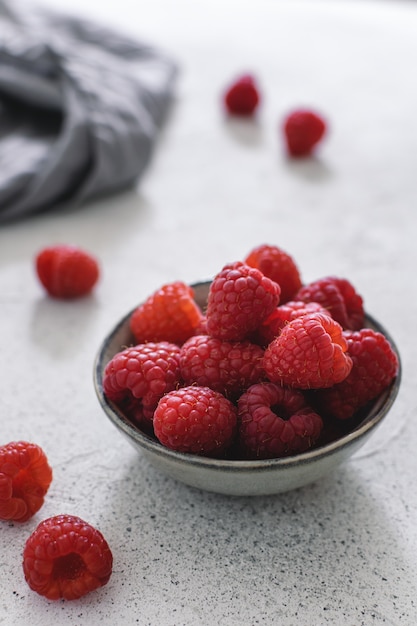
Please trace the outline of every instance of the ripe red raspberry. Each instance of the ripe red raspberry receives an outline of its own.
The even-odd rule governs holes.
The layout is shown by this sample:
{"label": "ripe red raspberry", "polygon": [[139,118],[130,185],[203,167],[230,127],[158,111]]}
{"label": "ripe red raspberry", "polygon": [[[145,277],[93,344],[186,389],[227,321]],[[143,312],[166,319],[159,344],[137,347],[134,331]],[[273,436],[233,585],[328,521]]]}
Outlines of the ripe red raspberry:
{"label": "ripe red raspberry", "polygon": [[279,247],[271,245],[263,244],[250,252],[245,259],[245,263],[250,266],[258,269],[266,276],[275,282],[279,284],[281,290],[280,299],[281,304],[291,300],[302,286],[299,270],[291,256]]}
{"label": "ripe red raspberry", "polygon": [[250,75],[243,75],[233,82],[227,89],[223,97],[224,103],[227,111],[232,115],[247,116],[253,115],[260,102],[260,93],[254,77]]}
{"label": "ripe red raspberry", "polygon": [[312,447],[317,441],[321,433],[323,425],[322,418],[308,406],[303,395],[300,391],[290,389],[271,383],[264,383],[251,386],[238,400],[238,440],[240,448],[245,456],[251,458],[276,458],[302,452]]}
{"label": "ripe red raspberry", "polygon": [[138,343],[167,341],[172,343],[181,344],[194,334],[201,321],[203,316],[202,312],[195,301],[193,289],[181,281],[177,281],[163,286],[152,295],[132,313],[130,321],[131,330]]}
{"label": "ripe red raspberry", "polygon": [[201,319],[199,324],[195,330],[194,336],[195,335],[207,335],[207,322],[206,317],[204,314],[203,317]]}
{"label": "ripe red raspberry", "polygon": [[23,555],[23,568],[25,578],[30,588],[34,591],[50,600],[64,599],[71,600],[77,599],[106,584],[111,576],[113,559],[111,551],[101,532],[80,518],[69,515],[59,515],[47,519],[41,522],[26,542]]}
{"label": "ripe red raspberry", "polygon": [[316,313],[322,313],[327,314],[327,311],[319,304],[315,302],[306,303],[301,301],[290,301],[277,307],[259,327],[256,332],[256,343],[266,347],[278,336],[286,324],[292,320],[307,314]]}
{"label": "ripe red raspberry", "polygon": [[328,315],[317,313],[296,318],[285,326],[278,337],[265,349],[264,362],[265,371],[270,381],[301,389],[329,387],[345,379],[352,368],[352,362],[347,352],[347,342],[343,335],[342,327]]}
{"label": "ripe red raspberry", "polygon": [[263,354],[262,348],[247,341],[231,343],[207,336],[202,335],[191,338],[182,346],[180,358],[181,375],[186,385],[196,384],[200,386],[206,386],[225,395],[230,398],[239,394],[250,385],[265,379],[265,373],[262,366]]}
{"label": "ripe red raspberry", "polygon": [[57,245],[41,250],[36,258],[36,270],[40,281],[50,296],[61,299],[71,299],[81,297],[90,293],[97,282],[99,277],[99,268],[97,260],[89,253],[77,247],[68,245]]}
{"label": "ripe red raspberry", "polygon": [[302,287],[296,295],[296,299],[306,302],[316,302],[322,305],[328,312],[344,329],[358,330],[364,326],[364,312],[363,299],[356,291],[354,287],[347,279],[330,276],[315,281]]}
{"label": "ripe red raspberry", "polygon": [[192,453],[199,455],[216,457],[224,453],[231,444],[235,436],[237,419],[236,407],[221,394],[207,387],[202,387],[193,385],[170,392],[161,398],[155,411],[154,418],[154,432],[159,441],[168,448],[181,452]]}
{"label": "ripe red raspberry", "polygon": [[280,288],[278,284],[263,275],[258,269],[250,267],[241,261],[226,265],[216,276],[210,286],[206,315],[207,323],[207,331],[210,336],[227,341],[239,341],[244,339],[259,326],[266,317],[275,309],[279,302]]}
{"label": "ripe red raspberry", "polygon": [[316,395],[317,405],[322,413],[341,420],[348,419],[354,415],[357,410],[363,407],[369,402],[375,399],[387,388],[398,373],[399,369],[398,359],[390,343],[384,335],[371,329],[366,328],[358,331],[345,331],[344,335],[347,341],[349,354],[352,360],[353,364],[350,374],[343,381],[329,389],[317,391]]}
{"label": "ripe red raspberry", "polygon": [[163,394],[174,389],[181,382],[179,361],[180,349],[177,345],[166,342],[148,343],[128,348],[116,354],[106,366],[103,377],[103,391],[107,398],[112,401],[132,420],[139,423],[152,423],[153,413],[159,400]]}
{"label": "ripe red raspberry", "polygon": [[327,129],[327,125],[324,119],[320,115],[309,110],[300,109],[292,112],[288,115],[284,121],[283,128],[289,154],[294,157],[302,157],[310,155],[315,147],[322,139]]}
{"label": "ripe red raspberry", "polygon": [[52,480],[52,471],[44,451],[36,444],[23,441],[9,443],[0,447],[0,519],[24,522],[33,516],[41,507]]}

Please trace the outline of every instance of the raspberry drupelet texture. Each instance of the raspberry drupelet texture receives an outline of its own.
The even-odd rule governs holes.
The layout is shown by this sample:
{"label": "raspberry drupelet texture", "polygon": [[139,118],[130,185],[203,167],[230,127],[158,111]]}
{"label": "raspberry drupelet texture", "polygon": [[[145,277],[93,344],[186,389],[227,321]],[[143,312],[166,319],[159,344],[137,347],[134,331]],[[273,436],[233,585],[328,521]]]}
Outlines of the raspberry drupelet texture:
{"label": "raspberry drupelet texture", "polygon": [[238,444],[245,458],[277,458],[306,451],[316,443],[321,433],[323,425],[322,418],[307,404],[302,392],[271,383],[262,383],[251,386],[238,400]]}
{"label": "raspberry drupelet texture", "polygon": [[203,314],[194,299],[194,292],[192,288],[181,281],[177,281],[163,286],[155,292],[142,304],[138,306],[132,314],[130,320],[130,327],[137,343],[168,341],[180,345],[195,333],[196,329],[202,321]]}
{"label": "raspberry drupelet texture", "polygon": [[36,258],[36,271],[40,281],[50,296],[60,299],[71,299],[81,297],[90,293],[98,280],[100,272],[98,262],[90,253],[75,246],[65,245],[58,245],[46,248],[39,252]]}
{"label": "raspberry drupelet texture", "polygon": [[210,336],[227,341],[240,341],[246,339],[251,332],[255,331],[271,312],[279,305],[280,289],[279,285],[265,276],[257,269],[240,262],[226,265],[216,276],[210,286],[206,314],[207,331]]}
{"label": "raspberry drupelet texture", "polygon": [[293,258],[287,252],[276,246],[264,244],[252,250],[247,256],[244,261],[247,265],[257,268],[266,276],[280,285],[280,303],[282,304],[292,299],[300,288],[302,284],[299,270]]}
{"label": "raspberry drupelet texture", "polygon": [[207,335],[207,322],[206,317],[204,314],[199,324],[195,330],[194,336],[195,335]]}
{"label": "raspberry drupelet texture", "polygon": [[233,82],[227,89],[223,97],[225,108],[229,114],[245,117],[253,116],[261,100],[258,86],[255,80],[254,76],[248,74],[240,77]]}
{"label": "raspberry drupelet texture", "polygon": [[186,385],[196,384],[200,386],[206,386],[225,395],[230,398],[234,398],[251,385],[266,378],[262,363],[263,359],[263,349],[247,341],[237,342],[228,342],[207,336],[201,335],[189,339],[181,348],[180,361],[181,375]]}
{"label": "raspberry drupelet texture", "polygon": [[266,374],[270,381],[300,389],[319,388],[327,388],[345,379],[348,375],[352,367],[352,361],[347,352],[348,345],[343,333],[342,327],[328,315],[317,313],[307,315],[294,319],[285,326],[278,337],[265,349],[264,364]]}
{"label": "raspberry drupelet texture", "polygon": [[292,111],[285,119],[283,126],[283,130],[289,155],[293,157],[305,157],[311,155],[314,149],[324,137],[327,129],[327,124],[322,116],[310,110],[304,109]]}
{"label": "raspberry drupelet texture", "polygon": [[221,455],[226,451],[233,441],[236,433],[237,411],[235,406],[221,394],[207,387],[192,385],[167,393],[159,402],[154,414],[154,431],[157,438],[161,443],[172,450],[199,455],[216,457]]}
{"label": "raspberry drupelet texture", "polygon": [[320,279],[302,287],[296,295],[296,299],[306,302],[316,302],[322,305],[335,320],[345,329],[354,330],[358,330],[364,326],[364,312],[363,299],[357,292],[352,284],[347,279],[331,276]]}
{"label": "raspberry drupelet texture", "polygon": [[329,389],[319,390],[315,393],[318,410],[322,411],[324,415],[342,420],[351,418],[358,410],[374,399],[388,387],[399,371],[399,364],[397,356],[390,343],[384,335],[372,329],[365,328],[358,331],[345,331],[344,335],[348,345],[348,352],[353,363],[350,374],[343,381]]}
{"label": "raspberry drupelet texture", "polygon": [[256,332],[254,342],[262,346],[267,347],[280,333],[286,324],[292,320],[307,314],[316,313],[322,313],[327,314],[327,311],[319,304],[315,302],[306,303],[301,301],[289,301],[276,308],[260,326]]}
{"label": "raspberry drupelet texture", "polygon": [[41,507],[52,480],[52,471],[44,451],[36,444],[24,441],[9,443],[0,447],[0,519],[21,522],[25,522],[35,514]]}
{"label": "raspberry drupelet texture", "polygon": [[106,366],[103,377],[103,391],[107,398],[112,401],[133,421],[140,423],[152,423],[153,413],[159,400],[163,394],[176,388],[181,382],[180,368],[179,364],[180,350],[179,346],[166,342],[150,342],[128,348],[116,354]]}
{"label": "raspberry drupelet texture", "polygon": [[70,515],[59,515],[47,519],[41,522],[26,542],[23,555],[23,568],[25,578],[30,588],[34,591],[50,600],[56,600],[60,599],[71,600],[77,599],[106,584],[111,576],[113,560],[112,553],[106,541],[100,531],[78,517]]}

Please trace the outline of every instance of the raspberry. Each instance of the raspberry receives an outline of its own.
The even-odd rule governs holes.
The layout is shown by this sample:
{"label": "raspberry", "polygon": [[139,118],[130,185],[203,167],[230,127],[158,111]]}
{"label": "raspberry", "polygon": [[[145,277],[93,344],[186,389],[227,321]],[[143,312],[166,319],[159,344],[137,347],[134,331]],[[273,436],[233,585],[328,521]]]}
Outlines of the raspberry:
{"label": "raspberry", "polygon": [[248,386],[266,378],[262,365],[263,349],[247,341],[243,342],[228,342],[202,335],[191,338],[182,346],[180,358],[181,375],[186,385],[196,384],[200,386],[206,386],[229,397],[238,395]]}
{"label": "raspberry", "polygon": [[0,448],[0,519],[24,522],[33,516],[41,507],[52,480],[52,470],[48,463],[47,458],[43,450],[37,444],[22,441],[8,443]]}
{"label": "raspberry", "polygon": [[322,313],[327,314],[327,311],[319,304],[315,302],[306,303],[301,301],[290,301],[277,307],[260,326],[256,332],[256,343],[266,347],[276,338],[287,323],[296,318],[305,315],[313,313]]}
{"label": "raspberry", "polygon": [[71,299],[81,297],[90,293],[97,282],[99,277],[99,267],[97,261],[87,252],[77,247],[68,245],[57,245],[41,250],[36,258],[36,270],[40,281],[50,296],[60,299]]}
{"label": "raspberry", "polygon": [[243,75],[231,84],[227,89],[223,97],[225,106],[228,112],[233,115],[246,116],[252,116],[260,102],[260,94],[254,77],[250,75]]}
{"label": "raspberry", "polygon": [[106,584],[111,576],[113,559],[111,551],[106,541],[100,531],[78,517],[70,515],[59,515],[42,521],[28,539],[23,552],[23,567],[25,578],[30,588],[34,591],[50,600],[64,599],[69,600],[77,599]]}
{"label": "raspberry", "polygon": [[329,387],[345,379],[352,368],[351,358],[347,354],[347,342],[343,335],[342,327],[328,315],[317,313],[296,318],[286,325],[279,336],[266,349],[264,357],[264,365],[267,376],[270,381],[301,389]]}
{"label": "raspberry", "polygon": [[258,269],[250,267],[241,261],[226,265],[216,276],[210,286],[206,315],[207,323],[207,331],[210,336],[227,341],[239,341],[244,339],[259,326],[262,322],[278,305],[280,293],[280,288],[278,284],[263,275]]}
{"label": "raspberry", "polygon": [[357,410],[363,407],[369,402],[377,398],[389,385],[398,373],[399,369],[398,359],[389,341],[379,332],[367,328],[356,331],[345,331],[344,335],[348,345],[348,352],[353,363],[351,371],[347,378],[329,389],[317,391],[316,396],[317,405],[324,414],[329,415],[341,420],[348,419],[354,415]]}
{"label": "raspberry", "polygon": [[166,342],[149,343],[128,348],[116,354],[106,366],[103,378],[103,391],[107,398],[112,401],[132,420],[139,423],[152,423],[154,409],[163,394],[176,388],[180,381],[180,370],[179,363],[180,349],[177,345]]}
{"label": "raspberry", "polygon": [[168,448],[181,452],[192,453],[200,455],[219,456],[230,446],[235,436],[237,419],[237,411],[235,406],[221,394],[207,387],[193,386],[188,386],[168,393],[160,399],[154,415],[154,432],[159,441]]}
{"label": "raspberry", "polygon": [[163,286],[153,294],[142,304],[135,309],[130,318],[130,327],[137,343],[166,341],[173,343],[181,344],[194,334],[201,321],[203,316],[201,311],[194,299],[194,293],[192,288],[180,281]]}
{"label": "raspberry", "polygon": [[246,457],[253,458],[276,458],[306,451],[315,444],[321,433],[323,425],[321,417],[308,406],[303,395],[300,391],[290,389],[271,383],[264,383],[251,386],[238,400],[238,439],[240,447]]}
{"label": "raspberry", "polygon": [[266,276],[275,282],[279,284],[281,290],[280,299],[280,303],[285,303],[293,298],[302,285],[299,271],[292,257],[280,248],[272,245],[263,244],[250,252],[247,256],[244,262],[249,266],[257,268]]}
{"label": "raspberry", "polygon": [[194,335],[207,335],[207,322],[206,317],[207,316],[203,315],[198,326],[196,327]]}
{"label": "raspberry", "polygon": [[285,118],[283,128],[289,154],[294,157],[302,157],[310,155],[315,147],[322,139],[327,129],[327,125],[324,119],[319,115],[309,110],[300,109],[292,112]]}
{"label": "raspberry", "polygon": [[328,312],[344,329],[358,330],[364,326],[364,310],[362,297],[358,294],[353,286],[347,279],[330,276],[320,279],[302,287],[296,295],[296,299],[306,302],[316,302],[322,305]]}

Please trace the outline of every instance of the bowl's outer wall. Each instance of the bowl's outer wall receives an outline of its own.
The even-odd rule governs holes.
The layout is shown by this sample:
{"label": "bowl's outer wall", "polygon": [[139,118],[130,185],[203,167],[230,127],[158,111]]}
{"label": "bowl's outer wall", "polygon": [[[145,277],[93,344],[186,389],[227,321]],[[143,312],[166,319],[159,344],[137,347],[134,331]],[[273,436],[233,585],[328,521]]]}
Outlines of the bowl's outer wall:
{"label": "bowl's outer wall", "polygon": [[272,465],[256,470],[252,468],[235,470],[228,468],[201,466],[195,463],[191,469],[189,461],[157,454],[152,450],[145,448],[122,430],[123,434],[134,447],[145,456],[152,465],[164,474],[193,487],[225,495],[240,496],[252,496],[271,495],[286,492],[306,485],[316,481],[332,471],[351,456],[358,449],[364,444],[371,434],[369,430],[367,437],[354,441],[349,445],[332,453],[318,458],[313,462],[300,463],[278,469]]}

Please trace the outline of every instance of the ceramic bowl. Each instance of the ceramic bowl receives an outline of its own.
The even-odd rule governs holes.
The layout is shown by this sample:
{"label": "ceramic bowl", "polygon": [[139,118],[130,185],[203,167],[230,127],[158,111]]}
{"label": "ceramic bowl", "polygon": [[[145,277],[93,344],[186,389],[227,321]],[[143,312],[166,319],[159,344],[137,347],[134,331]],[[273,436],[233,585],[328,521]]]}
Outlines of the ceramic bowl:
{"label": "ceramic bowl", "polygon": [[[105,366],[116,353],[135,342],[129,328],[130,311],[117,324],[105,338],[100,347],[95,361],[94,382],[98,399],[106,415],[114,425],[147,460],[156,468],[167,475],[192,487],[223,494],[239,496],[253,496],[275,494],[298,488],[313,482],[330,473],[360,448],[372,435],[389,411],[398,393],[401,376],[401,365],[397,376],[387,390],[378,398],[361,418],[360,423],[351,431],[328,443],[300,454],[284,458],[261,460],[231,460],[213,459],[190,454],[179,453],[168,449],[133,425],[114,404],[104,397],[102,383]],[[204,309],[210,282],[193,285],[196,301]],[[366,325],[384,334],[390,342],[400,362],[398,350],[388,332],[374,319],[366,314]]]}

